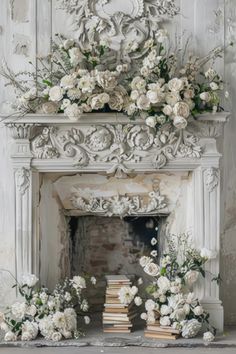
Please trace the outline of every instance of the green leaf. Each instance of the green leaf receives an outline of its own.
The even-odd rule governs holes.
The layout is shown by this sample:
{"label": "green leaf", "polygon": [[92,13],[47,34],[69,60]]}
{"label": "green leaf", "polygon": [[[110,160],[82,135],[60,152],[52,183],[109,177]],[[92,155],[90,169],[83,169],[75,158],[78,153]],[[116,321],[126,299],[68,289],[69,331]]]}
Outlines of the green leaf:
{"label": "green leaf", "polygon": [[43,82],[45,84],[50,87],[54,86],[53,85],[49,80],[44,79]]}

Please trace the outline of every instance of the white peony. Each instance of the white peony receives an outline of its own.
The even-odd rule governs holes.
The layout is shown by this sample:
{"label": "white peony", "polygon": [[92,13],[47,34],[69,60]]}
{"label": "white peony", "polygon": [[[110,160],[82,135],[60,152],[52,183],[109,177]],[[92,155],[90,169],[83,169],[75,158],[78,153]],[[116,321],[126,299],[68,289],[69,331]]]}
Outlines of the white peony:
{"label": "white peony", "polygon": [[22,325],[22,335],[21,339],[27,341],[32,340],[36,338],[38,334],[38,324],[35,322],[31,322],[27,320]]}
{"label": "white peony", "polygon": [[75,331],[77,327],[77,315],[74,309],[72,308],[66,308],[64,312],[66,324],[66,330],[70,331]]}
{"label": "white peony", "polygon": [[163,113],[168,116],[172,115],[173,111],[172,107],[169,105],[165,105],[162,110]]}
{"label": "white peony", "polygon": [[161,316],[165,316],[170,314],[172,311],[170,307],[166,305],[161,305],[160,310],[160,312]]}
{"label": "white peony", "polygon": [[174,117],[173,121],[173,125],[178,129],[185,129],[187,125],[187,121],[184,117],[180,116],[175,116],[177,117]]}
{"label": "white peony", "polygon": [[142,305],[142,301],[141,297],[137,296],[134,298],[134,302],[136,306],[141,306]]}
{"label": "white peony", "polygon": [[152,299],[148,299],[145,303],[145,308],[147,312],[152,311],[156,309],[156,304]]}
{"label": "white peony", "polygon": [[52,86],[54,87],[50,88],[49,93],[49,99],[54,102],[58,102],[62,100],[63,98],[64,90],[59,86]]}
{"label": "white peony", "polygon": [[203,306],[196,306],[193,310],[193,311],[196,316],[201,316],[204,312],[203,308],[201,307]]}
{"label": "white peony", "polygon": [[65,315],[63,312],[57,311],[53,316],[53,322],[56,328],[60,329],[65,328],[66,324],[66,320]]}
{"label": "white peony", "polygon": [[9,331],[5,334],[4,339],[4,340],[8,342],[12,341],[16,341],[17,339],[17,335],[11,331]]}
{"label": "white peony", "polygon": [[208,331],[209,332],[205,332],[203,335],[203,340],[207,342],[211,342],[214,341],[215,337],[212,332]]}
{"label": "white peony", "polygon": [[134,295],[131,287],[127,286],[125,286],[120,289],[118,293],[118,297],[121,303],[125,305],[129,305],[133,300],[134,299]]}
{"label": "white peony", "polygon": [[68,118],[72,121],[78,121],[78,120],[80,117],[82,113],[82,109],[75,103],[72,104],[67,107],[66,108],[64,112],[67,117],[68,115]]}
{"label": "white peony", "polygon": [[23,275],[22,275],[21,279],[21,283],[22,285],[26,285],[31,288],[35,286],[37,283],[39,279],[33,274],[25,274]]}
{"label": "white peony", "polygon": [[150,262],[152,263],[147,264],[144,268],[144,272],[149,275],[155,277],[159,275],[160,274],[160,270],[159,266],[154,263]]}
{"label": "white peony", "polygon": [[155,116],[150,116],[146,118],[146,124],[150,127],[154,128],[156,126],[157,122],[157,120]]}
{"label": "white peony", "polygon": [[178,93],[176,92],[170,92],[166,94],[165,99],[166,103],[171,106],[174,106],[180,99],[180,97]]}
{"label": "white peony", "polygon": [[171,324],[171,322],[169,316],[164,316],[160,318],[160,325],[163,326],[170,326]]}
{"label": "white peony", "polygon": [[184,278],[186,282],[189,286],[191,286],[197,281],[199,276],[199,272],[198,271],[190,270],[185,274]]}
{"label": "white peony", "polygon": [[171,79],[168,83],[168,87],[170,91],[178,92],[182,90],[184,88],[184,84],[183,80],[182,80],[178,78],[175,78]]}
{"label": "white peony", "polygon": [[60,82],[60,86],[62,87],[66,90],[74,88],[74,87],[76,84],[76,80],[75,76],[70,74],[71,75],[66,75],[63,77],[62,78]]}
{"label": "white peony", "polygon": [[69,50],[70,61],[73,66],[77,66],[81,61],[82,63],[82,61],[84,57],[79,48],[75,47],[74,47],[70,49]]}
{"label": "white peony", "polygon": [[211,95],[207,92],[202,92],[200,95],[200,99],[206,102],[209,102],[211,99]]}
{"label": "white peony", "polygon": [[52,316],[44,316],[44,318],[39,320],[39,328],[41,335],[47,339],[51,339],[51,336],[54,331],[54,326],[52,318]]}
{"label": "white peony", "polygon": [[146,95],[141,95],[137,100],[137,107],[141,110],[146,110],[150,109],[150,102],[148,98],[147,99]]}
{"label": "white peony", "polygon": [[13,315],[16,319],[21,320],[23,319],[26,313],[27,307],[26,303],[21,303],[18,302],[14,303],[11,307],[11,311]]}
{"label": "white peony", "polygon": [[162,294],[165,294],[170,288],[170,282],[168,278],[164,276],[162,276],[157,280],[157,284]]}
{"label": "white peony", "polygon": [[211,250],[206,248],[202,248],[200,251],[200,254],[202,258],[209,259],[215,259],[217,255],[217,251]]}
{"label": "white peony", "polygon": [[140,264],[143,268],[153,261],[154,260],[150,257],[146,256],[142,256],[139,261]]}
{"label": "white peony", "polygon": [[190,114],[190,110],[188,104],[184,102],[177,102],[173,108],[173,112],[175,116],[180,116],[186,118],[188,118]]}
{"label": "white peony", "polygon": [[55,341],[56,342],[61,340],[62,338],[62,334],[59,332],[53,332],[51,335],[51,340]]}

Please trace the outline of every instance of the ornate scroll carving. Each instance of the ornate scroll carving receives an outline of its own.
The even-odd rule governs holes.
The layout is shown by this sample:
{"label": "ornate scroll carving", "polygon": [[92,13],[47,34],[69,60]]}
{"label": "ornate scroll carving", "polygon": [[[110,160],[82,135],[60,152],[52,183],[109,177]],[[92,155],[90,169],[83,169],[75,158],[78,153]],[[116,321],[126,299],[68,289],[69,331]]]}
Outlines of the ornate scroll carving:
{"label": "ornate scroll carving", "polygon": [[[179,11],[175,4],[175,0],[98,0],[58,0],[59,6],[72,16],[73,29],[80,45],[84,48],[88,47],[89,43],[104,41],[109,43],[109,46],[117,51],[116,55],[126,59],[134,57],[140,56],[144,53],[137,54],[136,48],[141,48],[143,43],[150,37],[154,37],[160,22],[169,17],[175,16]],[[110,63],[112,58],[108,58]]]}
{"label": "ornate scroll carving", "polygon": [[219,170],[215,168],[207,168],[205,172],[205,183],[207,188],[209,192],[212,192],[216,187],[218,185],[220,176],[219,175]]}
{"label": "ornate scroll carving", "polygon": [[118,172],[119,175],[131,173],[132,171],[127,164],[145,162],[151,163],[157,169],[164,167],[169,161],[177,157],[182,158],[201,158],[201,148],[198,144],[198,139],[193,135],[186,131],[173,131],[165,130],[156,132],[155,130],[145,125],[121,124],[114,125],[108,124],[103,125],[87,126],[80,129],[73,128],[69,130],[62,130],[51,127],[46,127],[32,140],[31,145],[32,152],[35,157],[40,159],[61,158],[73,158],[73,166],[83,167],[87,166],[91,163],[99,163],[108,166],[107,171],[109,174]]}
{"label": "ornate scroll carving", "polygon": [[24,195],[27,189],[29,188],[30,184],[30,171],[23,167],[18,169],[17,169],[15,173],[16,183],[17,188],[22,195]]}
{"label": "ornate scroll carving", "polygon": [[108,198],[102,198],[104,197],[97,198],[93,197],[85,198],[81,197],[81,191],[79,188],[76,193],[72,194],[71,199],[73,205],[76,209],[93,214],[99,214],[107,216],[117,216],[124,217],[130,215],[136,215],[155,214],[167,206],[165,199],[165,197],[161,195],[159,190],[152,191],[148,195],[148,201],[145,203],[144,199],[139,196],[135,196],[119,195]]}

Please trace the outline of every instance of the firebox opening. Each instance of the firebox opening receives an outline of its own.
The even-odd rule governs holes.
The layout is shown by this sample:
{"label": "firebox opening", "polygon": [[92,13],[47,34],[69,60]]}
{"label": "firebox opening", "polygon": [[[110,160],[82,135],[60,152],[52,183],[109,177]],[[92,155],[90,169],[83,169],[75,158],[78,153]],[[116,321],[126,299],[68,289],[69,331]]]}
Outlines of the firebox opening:
{"label": "firebox opening", "polygon": [[[155,249],[158,257],[161,243],[160,236],[160,230],[163,218],[160,216],[135,216],[122,218],[116,217],[90,216],[72,216],[70,220],[70,268],[71,276],[79,274],[85,274],[97,277],[97,283],[95,288],[91,286],[88,290],[89,300],[94,311],[101,311],[104,303],[105,285],[105,275],[112,274],[126,274],[138,278],[144,276],[143,270],[139,264],[139,260],[142,255],[148,255]],[[157,238],[157,243],[150,244],[153,238]]]}

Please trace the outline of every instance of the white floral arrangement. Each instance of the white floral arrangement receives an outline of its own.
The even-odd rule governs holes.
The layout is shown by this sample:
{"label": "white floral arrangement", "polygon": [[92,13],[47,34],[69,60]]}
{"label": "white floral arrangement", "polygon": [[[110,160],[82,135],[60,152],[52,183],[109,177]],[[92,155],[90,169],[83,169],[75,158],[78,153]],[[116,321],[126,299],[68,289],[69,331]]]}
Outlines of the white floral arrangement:
{"label": "white floral arrangement", "polygon": [[[5,332],[4,341],[18,341],[16,340],[29,341],[34,340],[37,336],[41,336],[48,340],[56,341],[60,341],[61,339],[78,338],[83,334],[78,328],[78,320],[79,316],[83,316],[84,323],[89,325],[90,319],[86,314],[89,308],[88,302],[83,294],[86,287],[86,279],[80,276],[75,276],[71,279],[67,279],[61,284],[57,284],[54,290],[50,292],[45,287],[37,287],[38,279],[35,275],[29,275],[22,276],[22,282],[14,285],[22,296],[22,300],[14,303],[6,309],[5,313],[0,313],[0,329]],[[94,276],[91,279],[92,285],[96,283]]]}
{"label": "white floral arrangement", "polygon": [[[168,244],[167,249],[159,263],[149,256],[143,256],[140,260],[140,264],[144,271],[152,280],[146,290],[148,297],[145,301],[145,312],[141,313],[141,318],[149,324],[153,324],[158,321],[161,326],[167,326],[180,331],[182,337],[187,338],[195,337],[201,329],[207,329],[203,336],[204,340],[209,342],[214,340],[216,329],[209,324],[209,315],[204,309],[194,294],[193,290],[193,286],[201,276],[205,277],[204,263],[216,257],[216,252],[204,248],[199,250],[192,246],[188,235],[184,234],[176,237],[173,236],[168,238]],[[141,306],[143,302],[142,297],[138,296],[133,299],[137,306]],[[219,281],[219,277],[216,277],[211,280]],[[153,238],[152,244],[157,239]]]}
{"label": "white floral arrangement", "polygon": [[[223,89],[222,77],[214,70],[212,66],[216,58],[221,56],[223,48],[217,48],[209,53],[205,58],[199,58],[191,55],[183,64],[179,62],[180,49],[173,53],[169,44],[167,31],[163,29],[157,29],[154,38],[147,39],[142,48],[133,47],[134,57],[136,52],[144,54],[131,61],[111,63],[109,62],[113,49],[109,48],[109,43],[104,41],[91,43],[83,50],[76,41],[59,36],[53,44],[52,52],[47,58],[38,58],[39,63],[37,75],[28,72],[13,73],[5,62],[1,73],[6,79],[8,84],[15,86],[17,99],[13,105],[14,111],[23,114],[34,112],[49,114],[64,113],[71,121],[78,121],[83,113],[100,111],[105,112],[113,111],[122,112],[132,119],[139,117],[143,118],[150,127],[160,128],[164,125],[169,125],[175,129],[183,129],[187,126],[189,118],[203,112],[215,112],[221,110],[220,103],[220,93]],[[207,66],[207,70],[202,69]]]}

